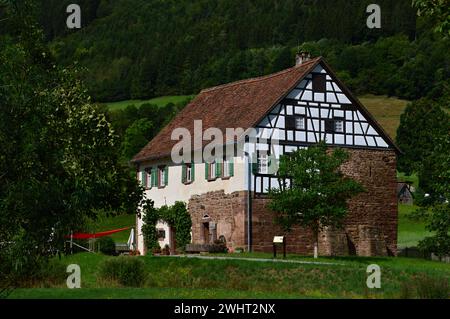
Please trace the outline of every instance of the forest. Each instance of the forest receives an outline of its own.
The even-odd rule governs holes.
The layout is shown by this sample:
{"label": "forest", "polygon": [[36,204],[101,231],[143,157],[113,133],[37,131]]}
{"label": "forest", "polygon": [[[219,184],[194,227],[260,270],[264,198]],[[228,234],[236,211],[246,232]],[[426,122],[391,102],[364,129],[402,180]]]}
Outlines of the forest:
{"label": "forest", "polygon": [[[433,35],[427,19],[418,19],[410,0],[390,1],[378,1],[382,11],[382,29],[368,29],[366,7],[372,1],[340,0],[218,0],[182,1],[162,0],[77,0],[41,1],[37,9],[50,49],[60,64],[69,65],[75,62],[86,68],[84,79],[94,100],[104,102],[131,99],[142,99],[166,95],[195,94],[204,88],[240,79],[272,73],[292,66],[296,50],[309,50],[313,56],[323,55],[355,93],[385,94],[410,99],[416,99],[428,94],[438,95],[449,76],[449,43]],[[82,29],[69,30],[65,25],[67,3],[79,3],[82,11]]]}

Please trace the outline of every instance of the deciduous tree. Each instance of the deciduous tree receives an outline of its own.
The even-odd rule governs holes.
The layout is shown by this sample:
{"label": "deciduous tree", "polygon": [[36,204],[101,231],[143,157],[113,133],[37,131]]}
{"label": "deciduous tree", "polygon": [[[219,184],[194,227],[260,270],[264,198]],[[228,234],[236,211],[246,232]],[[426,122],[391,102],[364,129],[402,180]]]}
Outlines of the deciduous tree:
{"label": "deciduous tree", "polygon": [[349,155],[344,150],[339,148],[328,151],[325,142],[305,149],[301,149],[293,153],[281,157],[279,166],[278,177],[284,187],[269,190],[271,199],[269,206],[276,214],[276,220],[286,231],[290,231],[294,226],[300,226],[311,229],[314,237],[314,257],[318,256],[318,239],[319,233],[324,227],[331,226],[340,227],[347,213],[348,200],[365,189],[356,181],[344,176],[340,169],[341,165],[347,161]]}

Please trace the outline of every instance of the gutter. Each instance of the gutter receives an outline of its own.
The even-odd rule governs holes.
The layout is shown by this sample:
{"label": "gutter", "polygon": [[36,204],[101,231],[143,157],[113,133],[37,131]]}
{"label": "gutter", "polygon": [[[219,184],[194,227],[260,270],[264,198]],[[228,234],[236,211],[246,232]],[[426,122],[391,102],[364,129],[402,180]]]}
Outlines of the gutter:
{"label": "gutter", "polygon": [[251,191],[251,184],[252,170],[251,159],[249,153],[244,151],[244,154],[247,159],[247,168],[248,173],[247,175],[248,181],[247,206],[247,251],[250,252],[252,251],[252,212]]}

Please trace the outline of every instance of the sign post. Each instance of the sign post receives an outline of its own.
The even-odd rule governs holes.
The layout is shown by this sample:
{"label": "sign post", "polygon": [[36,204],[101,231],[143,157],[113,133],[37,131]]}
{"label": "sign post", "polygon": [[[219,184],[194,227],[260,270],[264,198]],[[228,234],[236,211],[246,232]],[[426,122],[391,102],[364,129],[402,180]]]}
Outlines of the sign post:
{"label": "sign post", "polygon": [[286,243],[285,236],[275,236],[273,240],[273,250],[274,258],[278,257],[277,256],[277,245],[283,245],[283,258],[286,258]]}

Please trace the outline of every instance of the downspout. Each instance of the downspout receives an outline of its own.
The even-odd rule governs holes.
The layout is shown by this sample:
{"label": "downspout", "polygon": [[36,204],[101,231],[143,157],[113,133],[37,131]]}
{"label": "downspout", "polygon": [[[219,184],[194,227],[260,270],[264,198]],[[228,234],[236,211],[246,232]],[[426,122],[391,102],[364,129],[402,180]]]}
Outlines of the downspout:
{"label": "downspout", "polygon": [[248,189],[247,198],[247,251],[250,252],[252,251],[252,211],[251,190],[251,184],[252,170],[251,159],[249,153],[244,151],[244,153],[247,159],[247,177],[248,181],[247,185]]}

